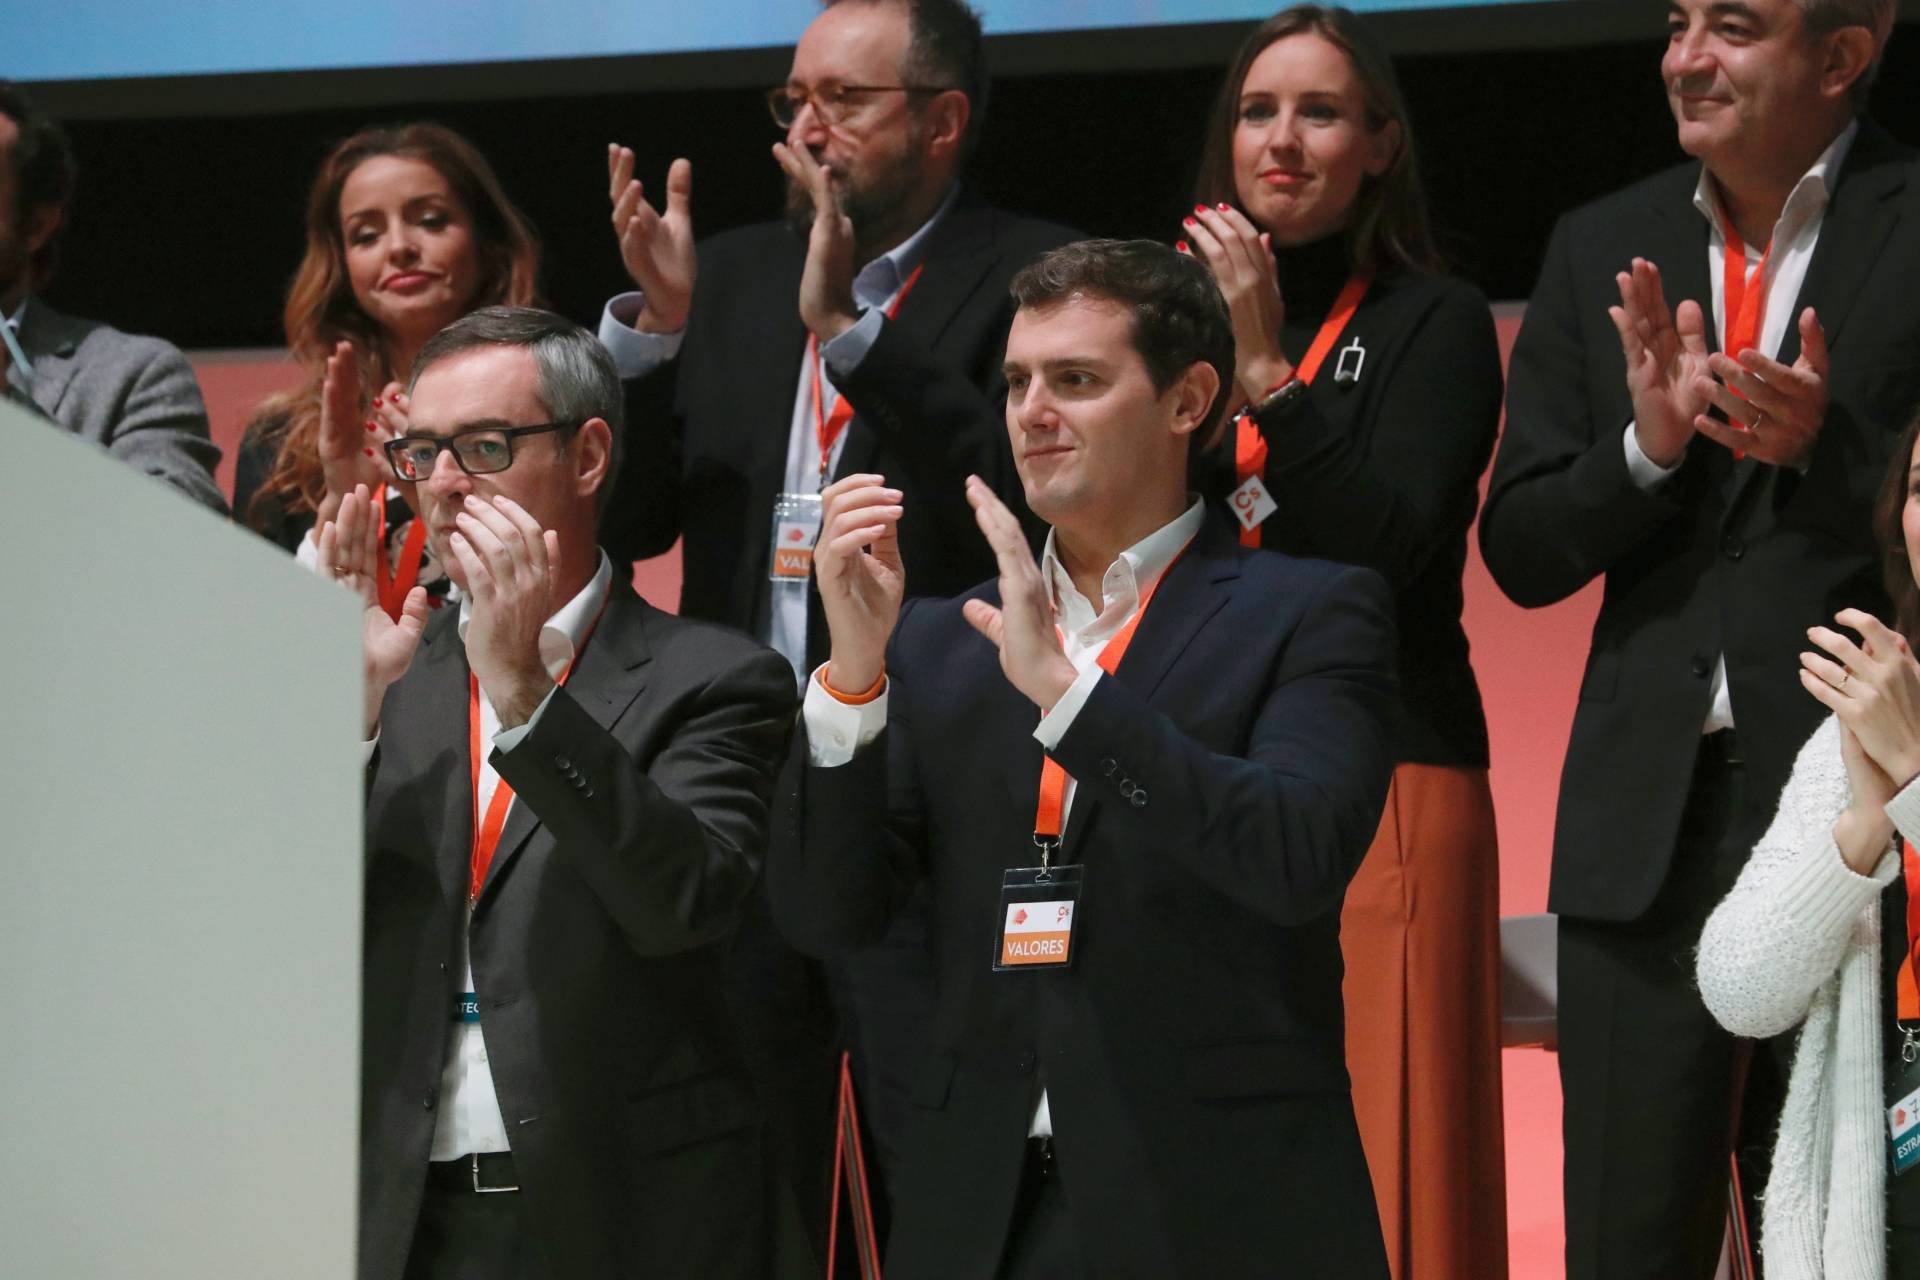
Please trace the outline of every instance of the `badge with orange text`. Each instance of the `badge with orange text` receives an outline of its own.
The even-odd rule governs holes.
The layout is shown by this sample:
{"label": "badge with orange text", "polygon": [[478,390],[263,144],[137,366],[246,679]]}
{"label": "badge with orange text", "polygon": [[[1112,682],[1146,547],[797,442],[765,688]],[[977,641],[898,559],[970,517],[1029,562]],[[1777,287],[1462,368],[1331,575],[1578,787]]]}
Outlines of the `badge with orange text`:
{"label": "badge with orange text", "polygon": [[816,494],[781,493],[777,496],[773,515],[768,577],[774,582],[797,582],[803,585],[811,575],[813,550],[820,530],[822,515],[821,498]]}
{"label": "badge with orange text", "polygon": [[1079,864],[1048,867],[1011,868],[1003,873],[999,924],[993,968],[997,971],[1039,968],[1066,968],[1072,964],[1079,916],[1084,866]]}

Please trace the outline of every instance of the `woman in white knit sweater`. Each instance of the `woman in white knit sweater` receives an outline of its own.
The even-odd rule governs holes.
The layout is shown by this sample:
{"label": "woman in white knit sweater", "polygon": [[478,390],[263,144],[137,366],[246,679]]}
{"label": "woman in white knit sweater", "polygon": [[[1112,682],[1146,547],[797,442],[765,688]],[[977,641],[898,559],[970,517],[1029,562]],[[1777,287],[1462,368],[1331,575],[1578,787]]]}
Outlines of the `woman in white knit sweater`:
{"label": "woman in white knit sweater", "polygon": [[[1747,1037],[1770,1037],[1801,1025],[1763,1204],[1762,1256],[1770,1280],[1920,1280],[1920,1167],[1894,1175],[1889,1118],[1892,1104],[1920,1087],[1920,1015],[1899,1021],[1891,977],[1906,958],[1909,940],[1901,839],[1920,843],[1920,674],[1907,637],[1920,635],[1920,418],[1905,430],[1874,513],[1899,630],[1859,610],[1843,610],[1833,621],[1860,638],[1813,626],[1798,678],[1833,713],[1801,748],[1775,817],[1729,894],[1707,922],[1698,951],[1698,981],[1707,1006],[1728,1030]],[[1917,1041],[1903,1060],[1908,1029]]]}

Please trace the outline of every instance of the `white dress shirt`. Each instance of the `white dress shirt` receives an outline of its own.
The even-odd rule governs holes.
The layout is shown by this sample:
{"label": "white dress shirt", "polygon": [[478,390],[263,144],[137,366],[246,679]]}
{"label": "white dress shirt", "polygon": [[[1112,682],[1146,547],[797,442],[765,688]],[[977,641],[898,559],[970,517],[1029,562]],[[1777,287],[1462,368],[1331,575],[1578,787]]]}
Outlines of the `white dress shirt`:
{"label": "white dress shirt", "polygon": [[[1769,245],[1744,245],[1749,277],[1765,257],[1765,277],[1751,280],[1749,287],[1765,290],[1755,347],[1776,359],[1786,335],[1798,323],[1797,301],[1823,225],[1834,182],[1859,129],[1857,119],[1846,126],[1793,188],[1774,226]],[[1713,323],[1725,349],[1727,328],[1722,285],[1726,251],[1723,216],[1716,185],[1703,165],[1692,203],[1709,224],[1708,262]],[[1676,472],[1681,462],[1664,468],[1648,457],[1637,443],[1634,423],[1629,422],[1623,437],[1628,470],[1642,490],[1651,490]],[[1724,653],[1717,656],[1712,678],[1710,707],[1701,732],[1711,733],[1734,725]]]}
{"label": "white dress shirt", "polygon": [[[1033,736],[1050,753],[1064,736],[1104,673],[1097,662],[1108,643],[1140,610],[1142,600],[1203,525],[1204,505],[1196,499],[1182,515],[1119,554],[1103,574],[1099,611],[1076,587],[1057,555],[1055,534],[1050,529],[1039,566],[1049,586],[1065,653],[1080,675],[1038,723]],[[887,692],[866,703],[848,705],[825,691],[823,666],[809,681],[802,707],[809,740],[809,763],[820,768],[847,764],[858,750],[875,740],[886,723]],[[1031,1120],[1030,1137],[1050,1136],[1053,1132],[1047,1095],[1043,1088]],[[1077,782],[1069,773],[1063,790],[1062,835],[1070,818]]]}
{"label": "white dress shirt", "polygon": [[33,372],[33,367],[18,339],[18,331],[30,299],[24,297],[11,315],[0,315],[0,342],[4,343],[9,356],[7,372],[7,381],[12,384],[24,395],[29,389]]}
{"label": "white dress shirt", "polygon": [[[452,1020],[441,1078],[440,1099],[430,1152],[431,1161],[452,1160],[472,1153],[507,1152],[510,1146],[490,1070],[482,1023]],[[557,680],[567,670],[601,612],[612,578],[612,562],[602,550],[598,570],[591,582],[545,623],[538,638],[541,659],[550,676]],[[503,752],[511,750],[533,727],[553,697],[550,693],[526,724],[503,732],[485,689],[480,690],[481,737]],[[481,761],[476,813],[483,816],[500,780],[489,758]],[[461,992],[475,991],[466,930],[461,929],[459,966],[463,973]],[[471,600],[461,601],[458,632],[464,643],[470,619]]]}
{"label": "white dress shirt", "polygon": [[[867,263],[855,276],[851,291],[863,314],[853,327],[822,346],[821,414],[830,416],[839,397],[831,374],[855,371],[877,339],[886,312],[923,259],[927,238],[954,202],[958,188],[950,191],[929,219],[899,246]],[[644,294],[636,291],[618,294],[605,305],[598,335],[611,354],[623,380],[641,376],[678,354],[685,331],[666,334],[639,333],[631,324],[644,305]],[[803,357],[797,379],[783,479],[783,493],[814,494],[822,488],[820,467],[821,455],[815,421],[811,362]],[[774,581],[768,627],[756,637],[786,657],[801,680],[806,673],[807,583],[804,579]],[[847,436],[844,429],[832,444],[827,461],[828,477],[837,469]],[[749,514],[770,524],[772,511]]]}

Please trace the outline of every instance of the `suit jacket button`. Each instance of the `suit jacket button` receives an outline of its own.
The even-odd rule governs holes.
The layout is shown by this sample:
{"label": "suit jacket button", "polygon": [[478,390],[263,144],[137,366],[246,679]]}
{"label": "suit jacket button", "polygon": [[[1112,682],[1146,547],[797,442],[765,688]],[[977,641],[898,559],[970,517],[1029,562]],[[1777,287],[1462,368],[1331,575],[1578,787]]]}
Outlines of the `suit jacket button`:
{"label": "suit jacket button", "polygon": [[572,768],[571,762],[568,757],[561,755],[556,755],[553,760],[555,767],[564,772],[569,772]]}
{"label": "suit jacket button", "polygon": [[1018,1056],[1016,1065],[1021,1074],[1031,1074],[1036,1063],[1036,1055],[1030,1051],[1024,1051]]}
{"label": "suit jacket button", "polygon": [[1703,655],[1696,654],[1691,659],[1690,666],[1691,672],[1695,677],[1704,678],[1711,674],[1713,667],[1712,660]]}
{"label": "suit jacket button", "polygon": [[1136,794],[1137,786],[1131,778],[1122,778],[1118,785],[1118,790],[1123,797],[1130,799]]}
{"label": "suit jacket button", "polygon": [[1117,762],[1112,758],[1105,758],[1100,763],[1099,767],[1104,775],[1111,778],[1117,770]]}
{"label": "suit jacket button", "polygon": [[1139,808],[1145,807],[1148,799],[1147,793],[1144,788],[1137,788],[1129,798],[1130,802],[1134,807]]}
{"label": "suit jacket button", "polygon": [[1723,537],[1721,544],[1724,555],[1731,560],[1737,561],[1743,557],[1745,548],[1743,540],[1736,533],[1728,532]]}
{"label": "suit jacket button", "polygon": [[430,1088],[423,1091],[421,1098],[423,1109],[432,1110],[435,1102],[435,1090]]}

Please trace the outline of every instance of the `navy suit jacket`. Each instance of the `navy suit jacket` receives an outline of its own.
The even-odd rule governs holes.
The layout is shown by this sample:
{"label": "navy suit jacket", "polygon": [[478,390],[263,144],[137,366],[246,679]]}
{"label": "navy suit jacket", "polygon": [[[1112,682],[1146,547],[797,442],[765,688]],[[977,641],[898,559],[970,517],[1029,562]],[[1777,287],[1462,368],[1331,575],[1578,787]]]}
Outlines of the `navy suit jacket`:
{"label": "navy suit jacket", "polygon": [[[1032,838],[1041,756],[1035,707],[1004,679],[995,649],[963,619],[960,600],[919,601],[905,610],[890,649],[888,723],[883,735],[840,768],[804,767],[805,742],[783,781],[768,874],[777,918],[798,947],[822,955],[840,954],[882,935],[891,914],[921,880],[931,881],[939,1000],[932,1038],[919,1071],[886,1273],[904,1279],[994,1275],[1012,1216],[1030,1118],[1041,1087],[1047,1088],[1065,1184],[1090,1273],[1107,1277],[1271,1274],[1385,1277],[1384,1252],[1345,1073],[1338,924],[1344,889],[1374,835],[1393,763],[1395,638],[1389,589],[1374,572],[1244,549],[1222,521],[1209,524],[1168,572],[1115,675],[1101,678],[1054,753],[1078,784],[1059,860],[1086,866],[1073,968],[1064,971],[993,972],[1002,870],[1036,863]],[[998,601],[992,583],[968,596]]]}

